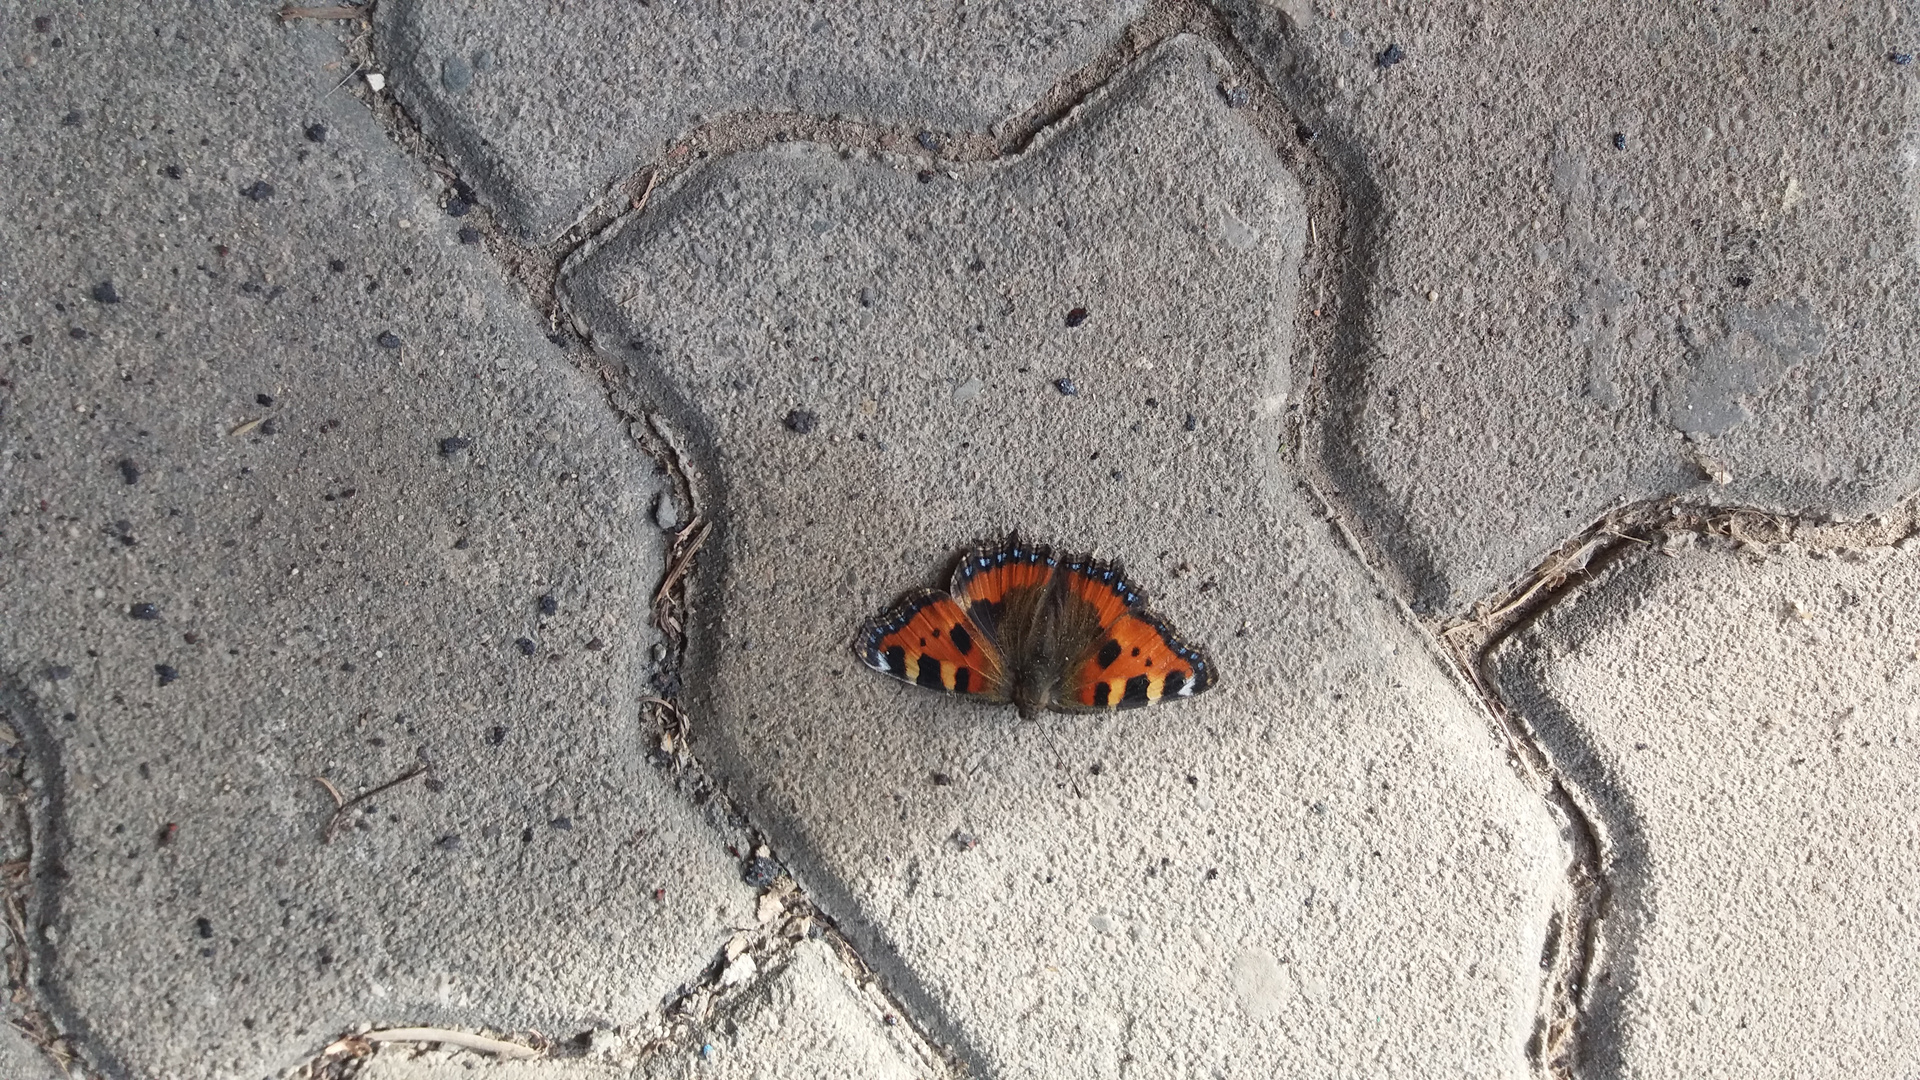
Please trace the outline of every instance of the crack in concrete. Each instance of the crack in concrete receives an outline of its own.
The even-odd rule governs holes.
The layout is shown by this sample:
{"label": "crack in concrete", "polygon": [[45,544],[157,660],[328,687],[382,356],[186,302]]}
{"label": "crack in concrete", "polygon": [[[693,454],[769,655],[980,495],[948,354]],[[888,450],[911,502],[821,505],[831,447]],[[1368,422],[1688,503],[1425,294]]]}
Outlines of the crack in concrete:
{"label": "crack in concrete", "polygon": [[91,1029],[66,996],[60,984],[50,978],[59,936],[66,836],[62,827],[67,805],[66,773],[54,739],[46,729],[44,704],[15,679],[0,681],[0,719],[18,734],[26,752],[14,761],[11,771],[24,787],[21,811],[26,817],[26,873],[7,873],[3,885],[9,918],[8,969],[16,1004],[29,1024],[16,1026],[67,1073],[77,1064],[83,1074],[132,1075],[123,1062],[91,1039]]}
{"label": "crack in concrete", "polygon": [[1628,821],[1609,823],[1559,774],[1539,734],[1496,687],[1491,658],[1500,645],[1560,604],[1574,599],[1603,568],[1641,547],[1660,550],[1669,536],[1692,535],[1719,538],[1758,552],[1774,544],[1790,544],[1822,551],[1858,551],[1892,546],[1920,534],[1920,500],[1912,499],[1879,516],[1860,522],[1838,522],[1818,517],[1689,502],[1676,497],[1641,502],[1617,509],[1567,541],[1526,575],[1474,604],[1466,615],[1427,625],[1500,727],[1516,765],[1545,800],[1570,851],[1566,897],[1554,915],[1541,961],[1544,977],[1540,1010],[1527,1050],[1537,1069],[1556,1080],[1572,1080],[1593,1065],[1601,1076],[1619,1072],[1600,1060],[1609,1050],[1601,1041],[1620,1021],[1617,1002],[1600,1001],[1608,975],[1600,970],[1609,952],[1629,955],[1628,943],[1606,941],[1605,932],[1614,897],[1609,872],[1626,837],[1637,832]]}

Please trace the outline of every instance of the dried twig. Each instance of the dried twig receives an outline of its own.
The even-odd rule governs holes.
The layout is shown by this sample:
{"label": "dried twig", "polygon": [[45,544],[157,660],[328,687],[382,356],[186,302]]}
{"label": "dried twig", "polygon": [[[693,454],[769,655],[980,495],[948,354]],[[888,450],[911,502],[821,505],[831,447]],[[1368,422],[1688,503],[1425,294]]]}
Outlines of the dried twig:
{"label": "dried twig", "polygon": [[643,192],[632,204],[633,211],[637,214],[644,212],[650,198],[659,180],[660,173],[657,168],[649,173],[648,180]]}
{"label": "dried twig", "polygon": [[337,787],[325,777],[315,776],[314,780],[325,788],[336,803],[336,808],[328,820],[323,839],[324,843],[330,844],[345,813],[354,806],[400,784],[412,779],[428,771],[429,766],[422,764],[395,778],[347,799],[343,799]]}
{"label": "dried twig", "polygon": [[479,1035],[431,1027],[417,1027],[369,1031],[358,1037],[369,1042],[429,1042],[486,1052],[508,1059],[531,1059],[540,1056],[541,1050],[521,1044]]}
{"label": "dried twig", "polygon": [[711,522],[697,517],[676,535],[668,565],[654,596],[653,603],[656,625],[677,645],[681,636],[681,625],[675,611],[682,605],[678,586],[691,568],[693,559],[711,533]]}

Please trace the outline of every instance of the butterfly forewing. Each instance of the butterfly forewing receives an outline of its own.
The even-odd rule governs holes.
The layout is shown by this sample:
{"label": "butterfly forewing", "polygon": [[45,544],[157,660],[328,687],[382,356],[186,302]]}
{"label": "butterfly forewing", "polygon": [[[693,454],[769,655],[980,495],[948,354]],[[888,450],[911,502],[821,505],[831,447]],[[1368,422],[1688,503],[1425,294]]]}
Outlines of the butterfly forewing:
{"label": "butterfly forewing", "polygon": [[1071,710],[1134,708],[1170,699],[1194,696],[1212,686],[1215,669],[1204,651],[1181,640],[1165,622],[1144,613],[1129,612],[1106,628],[1092,654],[1083,658],[1063,689],[1064,706]]}
{"label": "butterfly forewing", "polygon": [[924,687],[997,701],[1006,701],[1005,668],[998,646],[948,594],[926,588],[910,593],[893,608],[864,626],[858,640],[860,657],[867,666]]}
{"label": "butterfly forewing", "polygon": [[1066,586],[1071,595],[1098,614],[1100,628],[1077,653],[1061,689],[1060,707],[1070,711],[1132,708],[1199,693],[1211,686],[1215,669],[1203,650],[1184,642],[1171,626],[1145,609],[1145,597],[1129,583],[1119,566],[1084,558],[1063,559]]}

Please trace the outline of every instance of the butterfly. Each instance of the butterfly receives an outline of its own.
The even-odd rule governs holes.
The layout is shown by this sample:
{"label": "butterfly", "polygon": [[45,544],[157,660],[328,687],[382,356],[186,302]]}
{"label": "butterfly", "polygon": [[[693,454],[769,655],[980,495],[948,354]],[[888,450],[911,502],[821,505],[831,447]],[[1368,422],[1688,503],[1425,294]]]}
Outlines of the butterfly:
{"label": "butterfly", "polygon": [[1022,718],[1030,719],[1042,709],[1071,713],[1118,710],[1199,694],[1214,685],[1217,671],[1204,649],[1184,642],[1169,624],[1146,609],[1146,596],[1128,581],[1119,563],[1060,553],[1010,537],[1002,543],[975,545],[960,554],[946,591],[918,588],[860,627],[854,651],[868,667],[910,683],[991,703],[1014,703]]}

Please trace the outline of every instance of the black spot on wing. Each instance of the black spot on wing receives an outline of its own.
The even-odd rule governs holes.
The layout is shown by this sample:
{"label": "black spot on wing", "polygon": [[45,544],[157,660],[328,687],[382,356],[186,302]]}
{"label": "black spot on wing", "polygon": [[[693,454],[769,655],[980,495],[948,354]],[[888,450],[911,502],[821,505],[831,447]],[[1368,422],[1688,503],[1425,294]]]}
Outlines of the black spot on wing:
{"label": "black spot on wing", "polygon": [[1105,707],[1109,705],[1110,684],[1105,682],[1096,683],[1093,693],[1093,704],[1098,707]]}
{"label": "black spot on wing", "polygon": [[1173,670],[1165,678],[1163,686],[1163,696],[1176,696],[1187,681],[1185,673],[1178,670]]}
{"label": "black spot on wing", "polygon": [[949,632],[949,639],[956,650],[963,656],[969,655],[974,647],[970,634],[963,626],[954,625]]}
{"label": "black spot on wing", "polygon": [[[964,667],[960,667],[955,670],[954,681],[954,691],[960,693],[968,693],[971,682],[971,669]],[[960,632],[956,627],[956,633]]]}
{"label": "black spot on wing", "polygon": [[895,645],[885,650],[883,655],[889,672],[905,679],[905,672],[906,654],[903,646]]}
{"label": "black spot on wing", "polygon": [[1122,705],[1145,704],[1149,702],[1148,696],[1151,680],[1147,675],[1136,675],[1127,680],[1121,701]]}
{"label": "black spot on wing", "polygon": [[1095,660],[1102,669],[1109,667],[1119,658],[1121,651],[1121,644],[1116,639],[1108,639],[1100,648],[1096,654]]}
{"label": "black spot on wing", "polygon": [[918,672],[916,682],[921,686],[944,691],[945,685],[942,678],[941,663],[929,657],[923,656],[919,659]]}

